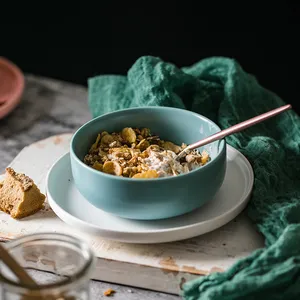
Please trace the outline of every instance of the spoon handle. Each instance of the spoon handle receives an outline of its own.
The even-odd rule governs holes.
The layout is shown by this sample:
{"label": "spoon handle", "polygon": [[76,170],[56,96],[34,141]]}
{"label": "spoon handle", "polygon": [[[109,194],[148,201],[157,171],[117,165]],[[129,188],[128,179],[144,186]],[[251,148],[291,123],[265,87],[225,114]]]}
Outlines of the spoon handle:
{"label": "spoon handle", "polygon": [[288,105],[282,106],[273,110],[247,120],[232,126],[228,128],[210,136],[204,139],[189,145],[186,149],[187,149],[191,150],[205,145],[224,138],[225,137],[232,134],[243,130],[249,127],[268,119],[285,111],[289,109],[291,109],[291,105],[289,103]]}
{"label": "spoon handle", "polygon": [[22,284],[30,285],[34,287],[37,287],[37,283],[32,279],[22,267],[9,253],[0,243],[0,260],[2,260],[10,269],[16,276]]}

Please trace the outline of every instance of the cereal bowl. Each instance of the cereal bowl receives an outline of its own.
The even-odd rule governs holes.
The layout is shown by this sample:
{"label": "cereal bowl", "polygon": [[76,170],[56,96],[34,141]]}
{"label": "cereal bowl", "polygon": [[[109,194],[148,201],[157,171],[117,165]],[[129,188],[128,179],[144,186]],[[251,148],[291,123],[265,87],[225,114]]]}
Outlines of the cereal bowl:
{"label": "cereal bowl", "polygon": [[81,194],[92,204],[97,208],[120,217],[132,219],[151,220],[175,217],[193,211],[212,199],[220,188],[224,180],[226,169],[226,140],[217,141],[198,149],[201,154],[205,150],[209,156],[209,160],[203,165],[184,173],[175,174],[171,176],[148,178],[125,177],[119,174],[115,175],[96,169],[85,162],[85,158],[96,140],[103,136],[98,134],[104,131],[108,133],[120,132],[125,128],[149,128],[154,135],[165,141],[169,141],[177,145],[184,143],[187,145],[220,131],[219,127],[213,122],[205,117],[187,110],[168,107],[141,107],[121,110],[96,117],[79,128],[72,137],[70,148],[71,167],[75,184]]}

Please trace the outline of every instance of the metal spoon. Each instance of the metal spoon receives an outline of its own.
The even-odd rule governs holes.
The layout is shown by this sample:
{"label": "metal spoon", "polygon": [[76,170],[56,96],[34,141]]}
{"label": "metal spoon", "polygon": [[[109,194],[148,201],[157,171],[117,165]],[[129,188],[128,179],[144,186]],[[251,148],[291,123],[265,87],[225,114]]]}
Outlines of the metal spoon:
{"label": "metal spoon", "polygon": [[186,153],[188,150],[192,150],[197,148],[208,144],[221,139],[234,133],[239,132],[245,129],[263,121],[268,119],[285,111],[292,108],[293,107],[290,104],[283,106],[265,113],[247,120],[232,126],[228,128],[210,136],[204,139],[189,145],[184,150],[180,152],[176,158],[176,160],[180,160]]}

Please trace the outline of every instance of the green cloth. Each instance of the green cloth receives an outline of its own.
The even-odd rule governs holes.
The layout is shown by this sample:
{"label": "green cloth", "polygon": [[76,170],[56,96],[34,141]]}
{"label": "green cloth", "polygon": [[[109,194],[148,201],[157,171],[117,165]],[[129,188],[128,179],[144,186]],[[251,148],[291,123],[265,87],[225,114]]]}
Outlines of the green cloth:
{"label": "green cloth", "polygon": [[[265,238],[265,247],[255,251],[248,257],[239,261],[224,273],[214,273],[186,283],[183,290],[182,297],[189,300],[202,299],[216,300],[251,299],[259,300],[276,299],[300,299],[300,154],[300,120],[295,111],[291,110],[227,138],[227,143],[239,150],[248,158],[254,169],[255,179],[252,197],[247,208],[248,214]],[[202,60],[191,67],[179,68],[158,58],[146,56],[137,60],[126,76],[97,76],[88,80],[88,101],[93,117],[124,108],[142,106],[169,106],[183,108],[197,112],[215,121],[223,129],[257,115],[285,104],[279,97],[259,84],[255,77],[245,72],[235,60],[222,57],[213,57]],[[287,74],[278,74],[279,77]]]}

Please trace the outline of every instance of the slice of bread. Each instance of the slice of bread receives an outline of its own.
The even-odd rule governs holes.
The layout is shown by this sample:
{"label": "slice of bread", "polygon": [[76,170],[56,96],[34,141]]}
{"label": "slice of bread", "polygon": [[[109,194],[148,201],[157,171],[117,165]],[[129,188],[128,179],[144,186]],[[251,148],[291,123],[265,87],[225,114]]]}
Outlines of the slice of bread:
{"label": "slice of bread", "polygon": [[33,180],[24,174],[19,173],[15,172],[12,168],[6,168],[6,175],[2,183],[0,183],[0,210],[11,215],[14,219],[20,219],[33,214],[40,210],[43,207],[45,199],[45,195],[41,193],[39,189],[33,181]]}

